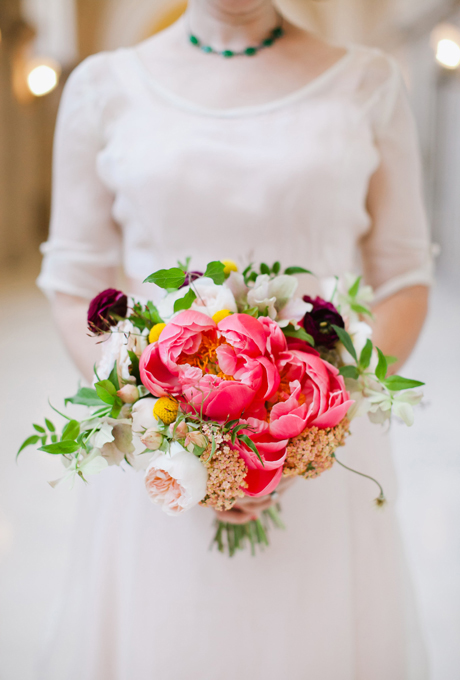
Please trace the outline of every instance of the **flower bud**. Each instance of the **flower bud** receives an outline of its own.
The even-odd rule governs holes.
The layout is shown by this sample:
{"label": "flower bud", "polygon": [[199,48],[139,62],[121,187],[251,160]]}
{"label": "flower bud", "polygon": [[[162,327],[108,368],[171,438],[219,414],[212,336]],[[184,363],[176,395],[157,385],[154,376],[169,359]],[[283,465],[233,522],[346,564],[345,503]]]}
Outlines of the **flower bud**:
{"label": "flower bud", "polygon": [[126,384],[117,392],[117,396],[119,396],[125,404],[132,404],[139,400],[139,396],[140,397],[138,388],[134,385]]}
{"label": "flower bud", "polygon": [[141,442],[145,445],[148,450],[155,451],[160,448],[163,441],[163,435],[154,428],[149,428],[144,434],[141,438]]}
{"label": "flower bud", "polygon": [[194,431],[189,433],[188,432],[185,443],[186,448],[190,443],[200,448],[204,448],[208,446],[208,441],[205,435],[198,431]]}
{"label": "flower bud", "polygon": [[171,434],[175,433],[174,434],[174,437],[176,440],[185,438],[188,432],[188,427],[185,421],[181,421],[176,427],[172,423],[170,426]]}

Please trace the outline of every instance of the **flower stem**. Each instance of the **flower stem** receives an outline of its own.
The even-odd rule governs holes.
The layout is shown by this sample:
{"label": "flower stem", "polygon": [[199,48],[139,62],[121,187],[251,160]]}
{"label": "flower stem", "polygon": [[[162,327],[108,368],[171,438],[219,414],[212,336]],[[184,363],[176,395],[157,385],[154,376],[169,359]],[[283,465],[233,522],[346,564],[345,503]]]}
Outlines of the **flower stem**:
{"label": "flower stem", "polygon": [[372,481],[379,487],[380,491],[380,495],[375,501],[378,506],[381,506],[385,504],[386,500],[385,496],[384,491],[380,483],[374,478],[364,473],[358,471],[346,465],[342,462],[336,457],[335,453],[333,453],[332,456],[336,461],[339,465],[351,472],[358,475],[368,479]]}
{"label": "flower stem", "polygon": [[253,520],[245,524],[239,525],[217,521],[216,524],[216,532],[210,547],[212,549],[215,543],[219,552],[223,553],[227,552],[230,557],[233,557],[237,552],[245,549],[248,544],[253,557],[256,553],[256,547],[258,546],[262,549],[269,545],[268,533],[271,528],[271,524],[276,528],[284,529],[285,527],[281,519],[280,512],[280,506],[276,505],[262,512],[260,519]]}

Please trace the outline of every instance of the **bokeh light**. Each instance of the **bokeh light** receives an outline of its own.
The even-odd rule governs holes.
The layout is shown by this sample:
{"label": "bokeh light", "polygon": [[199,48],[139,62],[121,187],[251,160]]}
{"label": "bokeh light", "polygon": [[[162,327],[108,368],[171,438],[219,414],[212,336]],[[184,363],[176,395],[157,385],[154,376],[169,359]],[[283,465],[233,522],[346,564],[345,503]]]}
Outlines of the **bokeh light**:
{"label": "bokeh light", "polygon": [[33,95],[38,97],[46,95],[55,89],[59,81],[59,74],[58,69],[51,65],[42,63],[35,66],[30,71],[27,77],[27,83],[30,90]]}
{"label": "bokeh light", "polygon": [[439,41],[437,45],[436,55],[436,59],[443,67],[450,69],[455,69],[459,67],[460,63],[460,45],[452,39],[444,38]]}

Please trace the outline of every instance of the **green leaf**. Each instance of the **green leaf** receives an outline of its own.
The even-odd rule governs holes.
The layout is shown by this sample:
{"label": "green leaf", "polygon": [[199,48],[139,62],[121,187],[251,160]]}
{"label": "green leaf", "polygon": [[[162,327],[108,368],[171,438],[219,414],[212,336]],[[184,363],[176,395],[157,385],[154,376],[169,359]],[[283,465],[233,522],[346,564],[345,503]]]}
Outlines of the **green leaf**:
{"label": "green leaf", "polygon": [[102,401],[110,405],[113,405],[115,400],[117,391],[113,383],[108,380],[104,380],[95,384],[95,387],[97,394]]}
{"label": "green leaf", "polygon": [[32,436],[25,440],[17,452],[16,459],[24,449],[29,446],[33,446],[33,445],[37,444],[40,439],[41,438],[37,435],[32,435]]}
{"label": "green leaf", "polygon": [[61,437],[61,441],[71,440],[75,440],[79,436],[80,432],[80,424],[76,420],[72,420],[67,423],[62,432]]}
{"label": "green leaf", "polygon": [[312,272],[311,271],[301,267],[292,266],[294,267],[288,267],[284,272],[285,274],[290,275],[299,274],[303,273],[312,274]]}
{"label": "green leaf", "polygon": [[47,441],[47,435],[46,435],[42,437],[41,438],[41,442],[42,446],[46,445]]}
{"label": "green leaf", "polygon": [[241,441],[256,454],[263,466],[264,468],[265,466],[264,461],[263,461],[257,448],[253,441],[250,439],[248,435],[244,434],[243,435],[239,435],[239,440]]}
{"label": "green leaf", "polygon": [[348,291],[348,295],[353,298],[356,297],[357,293],[358,293],[362,276],[359,276],[355,281]]}
{"label": "green leaf", "polygon": [[128,350],[128,354],[131,361],[131,364],[129,368],[130,374],[135,378],[137,383],[141,383],[140,373],[139,368],[139,357],[132,351]]}
{"label": "green leaf", "polygon": [[231,440],[233,445],[234,443],[235,445],[236,437],[238,436],[238,432],[243,429],[247,429],[249,425],[241,423],[237,425],[232,429]]}
{"label": "green leaf", "polygon": [[357,313],[362,315],[366,315],[370,317],[374,317],[371,311],[367,308],[357,303],[353,302],[350,305],[351,309]]}
{"label": "green leaf", "polygon": [[65,399],[65,406],[69,403],[91,407],[92,406],[101,406],[101,400],[98,395],[95,389],[84,387],[80,388],[75,396]]}
{"label": "green leaf", "polygon": [[386,377],[388,368],[388,364],[385,356],[381,350],[377,348],[379,359],[377,367],[375,371],[376,376],[379,381],[383,381]]}
{"label": "green leaf", "polygon": [[271,273],[270,270],[270,269],[266,263],[261,263],[260,268],[261,275],[262,274],[268,275]]}
{"label": "green leaf", "polygon": [[171,289],[178,290],[184,283],[186,274],[182,269],[176,268],[164,269],[160,270],[154,273],[145,279],[143,283],[153,283],[162,288],[167,289]]}
{"label": "green leaf", "polygon": [[279,261],[278,261],[273,264],[272,271],[275,275],[278,275],[281,269],[281,265]]}
{"label": "green leaf", "polygon": [[54,443],[58,442],[58,436],[56,434],[52,434],[51,437],[51,442]]}
{"label": "green leaf", "polygon": [[359,372],[357,368],[353,366],[349,365],[345,366],[342,366],[339,370],[340,375],[341,375],[345,378],[351,378],[355,380],[357,380],[359,376]]}
{"label": "green leaf", "polygon": [[398,359],[397,357],[390,355],[385,355],[386,361],[387,359],[388,366],[392,365],[396,363],[397,363]]}
{"label": "green leaf", "polygon": [[369,366],[372,357],[373,345],[372,341],[368,338],[364,347],[361,353],[359,361],[359,366],[362,370],[366,370]]}
{"label": "green leaf", "polygon": [[74,453],[80,449],[79,443],[75,441],[70,441],[66,440],[66,441],[59,442],[42,447],[38,450],[54,455],[61,455],[70,454]]}
{"label": "green leaf", "polygon": [[313,337],[309,334],[302,328],[296,329],[290,324],[285,328],[281,329],[286,337],[291,337],[306,341],[308,343],[312,346],[316,345],[315,344]]}
{"label": "green leaf", "polygon": [[222,262],[218,261],[213,261],[207,265],[206,272],[205,270],[204,276],[212,279],[216,285],[222,285],[225,280],[225,276],[224,272],[225,266]]}
{"label": "green leaf", "polygon": [[45,435],[46,431],[43,427],[39,426],[41,425],[33,424],[33,428],[38,432]]}
{"label": "green leaf", "polygon": [[56,430],[56,429],[53,423],[49,420],[45,418],[45,422],[46,426],[50,432],[55,432]]}
{"label": "green leaf", "polygon": [[147,302],[147,307],[150,317],[152,324],[152,325],[156,325],[158,323],[163,323],[163,320],[160,315],[156,306],[150,301]]}
{"label": "green leaf", "polygon": [[336,332],[340,340],[345,348],[358,364],[358,359],[356,351],[354,347],[353,342],[350,336],[346,330],[333,324],[332,326]]}
{"label": "green leaf", "polygon": [[118,376],[117,367],[117,362],[115,362],[114,366],[110,374],[108,379],[115,387],[117,391],[121,388],[120,387]]}
{"label": "green leaf", "polygon": [[174,306],[174,313],[184,310],[188,310],[191,306],[197,297],[196,293],[190,288],[184,297],[179,299],[175,301]]}
{"label": "green leaf", "polygon": [[405,378],[401,376],[394,375],[389,377],[382,381],[388,390],[395,391],[400,391],[420,387],[424,385],[425,383],[418,381]]}
{"label": "green leaf", "polygon": [[123,406],[123,402],[119,397],[115,397],[112,410],[110,414],[110,417],[114,418],[118,418],[119,415]]}

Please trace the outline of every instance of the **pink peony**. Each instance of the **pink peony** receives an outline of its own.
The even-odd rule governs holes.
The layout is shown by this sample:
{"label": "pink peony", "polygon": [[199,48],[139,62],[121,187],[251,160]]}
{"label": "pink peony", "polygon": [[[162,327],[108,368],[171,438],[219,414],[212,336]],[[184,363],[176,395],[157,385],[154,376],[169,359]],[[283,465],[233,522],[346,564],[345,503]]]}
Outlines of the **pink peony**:
{"label": "pink peony", "polygon": [[248,467],[248,473],[245,479],[248,486],[244,493],[251,496],[261,496],[271,492],[279,482],[286,456],[286,450],[288,439],[280,440],[273,437],[269,431],[269,425],[265,422],[251,417],[248,421],[248,429],[240,432],[247,435],[255,445],[259,453],[259,456],[243,442],[237,439],[235,443],[238,451]]}
{"label": "pink peony", "polygon": [[143,383],[155,397],[170,394],[178,396],[182,395],[195,411],[215,420],[226,420],[240,417],[253,401],[270,399],[278,390],[280,378],[276,365],[267,352],[268,333],[263,323],[248,315],[234,314],[222,320],[218,325],[205,314],[189,310],[180,314],[171,321],[162,332],[160,339],[145,350],[140,361],[140,375]]}

